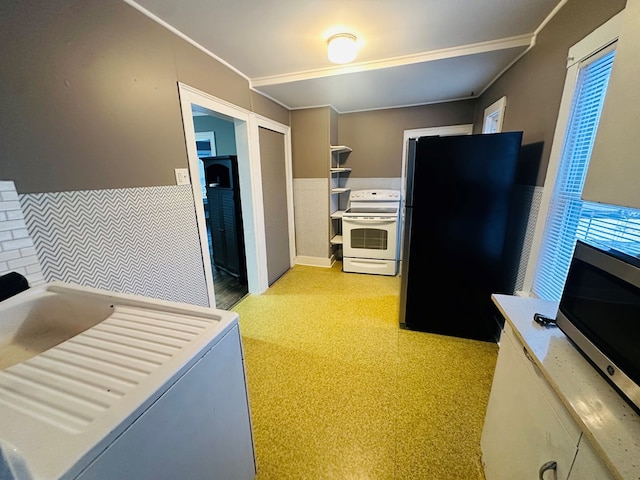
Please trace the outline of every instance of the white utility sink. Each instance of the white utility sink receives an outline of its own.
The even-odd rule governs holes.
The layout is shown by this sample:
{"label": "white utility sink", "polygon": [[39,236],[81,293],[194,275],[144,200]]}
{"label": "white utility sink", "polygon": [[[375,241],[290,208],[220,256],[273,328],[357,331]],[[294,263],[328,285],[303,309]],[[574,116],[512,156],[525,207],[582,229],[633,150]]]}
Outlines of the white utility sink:
{"label": "white utility sink", "polygon": [[251,479],[256,473],[238,315],[232,312],[83,287],[61,282],[51,282],[22,292],[0,303],[0,478],[8,480],[100,479],[123,478],[186,478],[180,466],[189,465],[190,472],[202,479],[217,471],[236,478]]}

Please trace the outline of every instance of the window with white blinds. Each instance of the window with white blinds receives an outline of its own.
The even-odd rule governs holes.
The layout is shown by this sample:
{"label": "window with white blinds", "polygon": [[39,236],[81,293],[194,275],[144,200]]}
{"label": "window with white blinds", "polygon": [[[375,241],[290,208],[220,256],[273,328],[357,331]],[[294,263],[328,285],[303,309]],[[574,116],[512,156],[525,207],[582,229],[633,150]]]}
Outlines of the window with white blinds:
{"label": "window with white blinds", "polygon": [[594,242],[635,255],[640,254],[640,210],[630,209],[617,206],[581,201],[581,195],[614,58],[615,50],[611,49],[585,62],[580,68],[575,89],[558,172],[548,211],[543,239],[532,287],[533,292],[541,298],[559,301],[560,299],[577,239]]}

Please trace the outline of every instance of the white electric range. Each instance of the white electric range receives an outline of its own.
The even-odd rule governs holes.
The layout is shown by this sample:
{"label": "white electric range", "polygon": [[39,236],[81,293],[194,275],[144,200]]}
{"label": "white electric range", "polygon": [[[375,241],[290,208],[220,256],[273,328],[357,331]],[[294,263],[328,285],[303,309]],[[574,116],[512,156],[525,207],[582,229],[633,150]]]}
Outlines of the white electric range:
{"label": "white electric range", "polygon": [[399,255],[401,196],[400,192],[396,190],[371,189],[354,191],[350,193],[348,207],[345,211],[342,221],[343,239],[343,271],[348,272],[388,275],[396,275],[398,271]]}

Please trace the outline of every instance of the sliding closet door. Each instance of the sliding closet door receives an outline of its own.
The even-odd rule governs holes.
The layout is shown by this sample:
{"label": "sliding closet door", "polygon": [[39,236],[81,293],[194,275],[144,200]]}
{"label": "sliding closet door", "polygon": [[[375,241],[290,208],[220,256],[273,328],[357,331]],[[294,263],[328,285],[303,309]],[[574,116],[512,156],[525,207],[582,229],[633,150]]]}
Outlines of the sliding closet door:
{"label": "sliding closet door", "polygon": [[291,267],[290,260],[286,188],[285,151],[285,138],[283,134],[265,128],[259,127],[259,135],[263,196],[266,237],[268,284],[272,284]]}

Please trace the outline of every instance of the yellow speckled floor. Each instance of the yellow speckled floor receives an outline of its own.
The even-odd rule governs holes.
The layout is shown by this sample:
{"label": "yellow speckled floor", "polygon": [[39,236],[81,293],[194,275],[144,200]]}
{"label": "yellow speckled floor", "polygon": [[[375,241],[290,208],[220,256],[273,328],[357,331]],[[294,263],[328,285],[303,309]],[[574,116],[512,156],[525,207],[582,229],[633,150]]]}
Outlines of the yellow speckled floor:
{"label": "yellow speckled floor", "polygon": [[480,457],[480,435],[497,355],[495,344],[402,330],[398,328],[399,277],[342,273],[338,262],[333,268],[295,266],[262,295],[249,295],[232,309],[239,313],[245,356],[258,468],[257,480],[313,479],[484,480]]}

